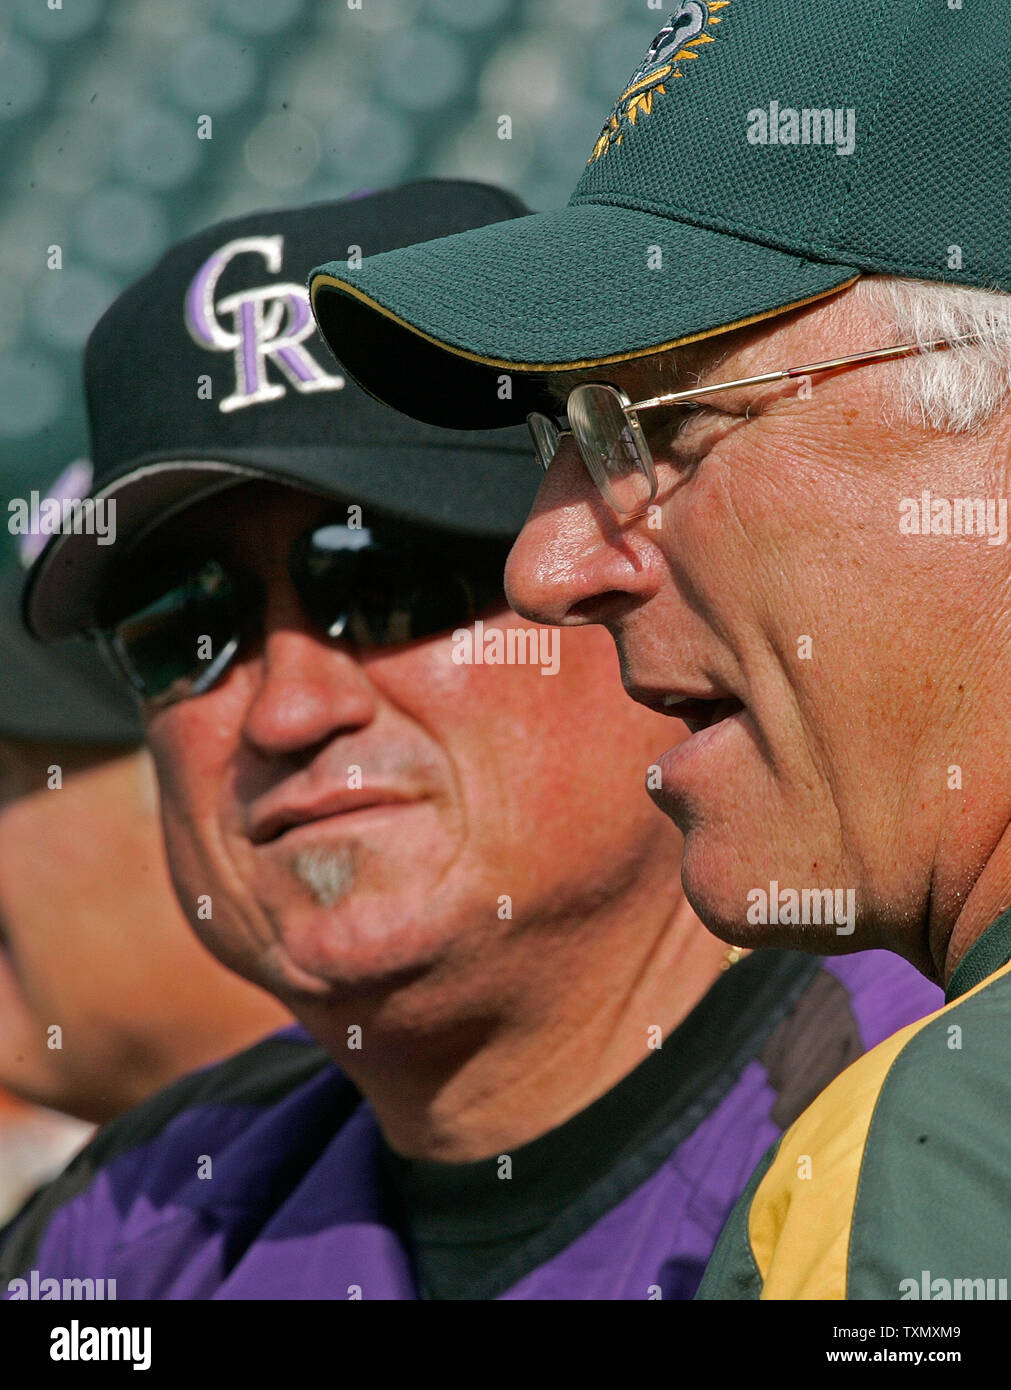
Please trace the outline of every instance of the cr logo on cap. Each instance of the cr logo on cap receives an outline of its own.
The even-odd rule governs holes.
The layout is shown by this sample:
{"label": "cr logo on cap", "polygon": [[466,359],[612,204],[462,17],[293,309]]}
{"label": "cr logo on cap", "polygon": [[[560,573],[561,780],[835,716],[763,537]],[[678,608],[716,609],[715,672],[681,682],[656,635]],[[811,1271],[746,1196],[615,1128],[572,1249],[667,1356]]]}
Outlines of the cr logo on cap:
{"label": "cr logo on cap", "polygon": [[[263,257],[270,272],[279,273],[282,264],[283,236],[241,237],[225,244],[210,256],[191,282],[185,300],[185,322],[193,341],[210,350],[234,352],[236,390],[218,403],[224,413],[257,403],[279,399],[287,394],[285,385],[268,379],[267,364],[269,358],[296,390],[303,393],[344,388],[346,378],[326,372],[304,346],[304,339],[313,333],[315,327],[306,289],[298,283],[274,283],[231,294],[215,303],[217,283],[227,264],[238,254],[255,253]],[[232,327],[223,325],[218,315],[230,316]]]}

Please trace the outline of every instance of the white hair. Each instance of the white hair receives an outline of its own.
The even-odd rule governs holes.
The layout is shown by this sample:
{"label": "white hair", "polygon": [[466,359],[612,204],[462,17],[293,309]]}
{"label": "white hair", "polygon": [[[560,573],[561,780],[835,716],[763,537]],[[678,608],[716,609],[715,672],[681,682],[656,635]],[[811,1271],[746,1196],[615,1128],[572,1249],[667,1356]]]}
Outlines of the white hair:
{"label": "white hair", "polygon": [[857,282],[853,293],[878,310],[890,323],[896,335],[894,342],[924,344],[947,338],[971,335],[981,338],[980,346],[967,346],[923,355],[898,364],[896,405],[902,418],[953,433],[979,431],[1011,403],[1011,295],[987,290],[884,276],[864,276]]}

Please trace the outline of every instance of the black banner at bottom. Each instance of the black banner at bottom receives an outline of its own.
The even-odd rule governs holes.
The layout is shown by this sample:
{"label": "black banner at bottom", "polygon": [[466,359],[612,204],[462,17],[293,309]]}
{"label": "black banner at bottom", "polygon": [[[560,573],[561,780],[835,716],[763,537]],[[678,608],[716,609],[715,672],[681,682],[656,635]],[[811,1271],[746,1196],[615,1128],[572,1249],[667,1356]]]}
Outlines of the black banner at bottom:
{"label": "black banner at bottom", "polygon": [[101,1375],[106,1383],[118,1372],[184,1385],[186,1375],[224,1373],[274,1378],[285,1385],[322,1374],[345,1376],[353,1364],[385,1380],[402,1355],[405,1371],[417,1374],[422,1368],[443,1381],[544,1370],[546,1360],[569,1372],[585,1360],[592,1365],[595,1379],[607,1378],[601,1358],[618,1354],[625,1362],[655,1355],[659,1367],[754,1371],[759,1369],[799,1371],[850,1365],[951,1365],[982,1372],[1004,1346],[1007,1314],[1000,1304],[842,1303],[678,1303],[655,1309],[650,1302],[595,1305],[595,1313],[577,1302],[479,1305],[305,1302],[190,1303],[70,1301],[7,1303],[0,1306],[0,1345],[7,1371],[17,1366],[27,1384],[51,1366],[68,1385],[82,1376]]}

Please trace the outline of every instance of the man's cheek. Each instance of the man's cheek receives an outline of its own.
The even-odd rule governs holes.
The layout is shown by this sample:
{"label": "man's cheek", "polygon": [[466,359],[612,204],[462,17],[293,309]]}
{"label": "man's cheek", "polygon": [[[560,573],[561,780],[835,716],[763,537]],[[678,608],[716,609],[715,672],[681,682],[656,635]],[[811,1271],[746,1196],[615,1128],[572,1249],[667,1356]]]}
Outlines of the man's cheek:
{"label": "man's cheek", "polygon": [[154,716],[147,724],[146,737],[154,760],[163,803],[189,799],[202,784],[216,779],[227,758],[227,747],[220,721],[208,717],[208,712],[198,709],[195,700],[174,705]]}
{"label": "man's cheek", "polygon": [[177,706],[166,709],[145,717],[145,740],[155,765],[158,781],[163,793],[172,775],[176,760],[175,753],[181,741],[178,726]]}

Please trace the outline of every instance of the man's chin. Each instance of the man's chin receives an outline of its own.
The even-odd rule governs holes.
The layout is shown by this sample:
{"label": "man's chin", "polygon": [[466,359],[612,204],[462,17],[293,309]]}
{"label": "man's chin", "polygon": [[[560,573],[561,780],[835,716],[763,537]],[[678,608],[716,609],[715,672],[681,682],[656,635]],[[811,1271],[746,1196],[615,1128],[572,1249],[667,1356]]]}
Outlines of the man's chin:
{"label": "man's chin", "polygon": [[697,829],[686,838],[682,866],[682,881],[687,899],[700,920],[713,935],[733,945],[749,949],[764,948],[797,950],[829,955],[845,954],[881,943],[868,926],[866,912],[857,913],[858,897],[855,886],[826,886],[824,879],[784,862],[779,872],[749,867],[730,846],[718,846],[709,833],[703,841],[703,832]]}
{"label": "man's chin", "polygon": [[381,997],[406,986],[430,970],[442,954],[442,943],[423,938],[414,924],[408,922],[368,931],[363,921],[347,923],[348,913],[315,909],[307,915],[278,925],[278,938],[259,960],[256,981],[290,1006],[299,1000],[319,1002]]}
{"label": "man's chin", "polygon": [[[826,956],[845,955],[855,952],[880,947],[881,943],[872,936],[868,937],[858,929],[852,934],[839,935],[832,924],[804,924],[784,926],[780,925],[741,923],[740,919],[714,918],[715,924],[705,923],[709,931],[720,940],[745,950],[788,950]],[[693,908],[700,917],[699,909],[693,904]]]}

